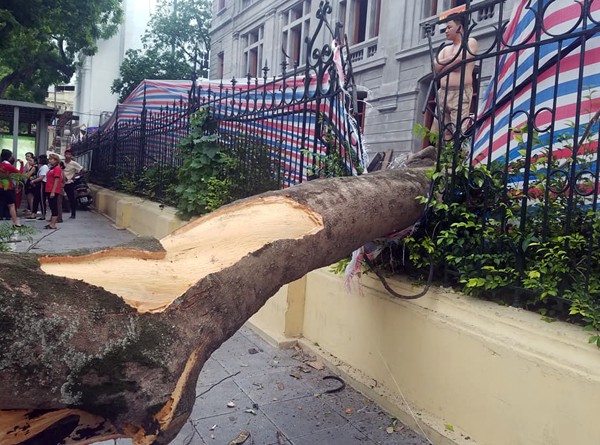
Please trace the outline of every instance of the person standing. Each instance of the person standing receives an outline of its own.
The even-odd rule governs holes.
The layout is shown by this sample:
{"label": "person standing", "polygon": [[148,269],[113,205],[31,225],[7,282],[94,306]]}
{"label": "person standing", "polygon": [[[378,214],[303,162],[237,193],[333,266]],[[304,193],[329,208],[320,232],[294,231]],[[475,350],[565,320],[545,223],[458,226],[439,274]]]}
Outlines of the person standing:
{"label": "person standing", "polygon": [[63,172],[59,164],[60,162],[60,157],[55,153],[50,153],[48,156],[48,160],[50,165],[48,173],[46,175],[46,193],[48,196],[49,206],[51,210],[51,216],[50,223],[43,228],[47,229],[57,229],[58,215],[58,196],[63,192],[62,183]]}
{"label": "person standing", "polygon": [[65,158],[64,163],[64,169],[65,183],[64,187],[69,201],[71,214],[70,219],[76,219],[76,211],[77,203],[75,195],[75,187],[74,178],[79,175],[85,173],[86,171],[81,165],[72,159],[73,158],[71,150],[67,149],[64,154]]}
{"label": "person standing", "polygon": [[23,162],[17,159],[17,163],[21,163],[21,169],[18,169],[11,164],[10,160],[12,157],[12,151],[7,149],[3,149],[0,154],[0,174],[2,175],[0,178],[0,205],[6,205],[11,219],[13,223],[13,228],[21,228],[22,226],[17,216],[16,205],[16,188],[14,179],[10,178],[9,174],[18,174],[23,172]]}
{"label": "person standing", "polygon": [[446,37],[451,43],[442,47],[434,59],[434,68],[436,73],[442,76],[439,81],[438,98],[438,106],[441,110],[442,122],[440,126],[435,120],[430,131],[436,132],[442,127],[447,138],[451,138],[454,131],[459,125],[464,132],[468,127],[468,120],[473,92],[473,71],[475,66],[475,62],[464,63],[464,78],[463,74],[463,62],[473,58],[477,51],[478,47],[477,41],[473,38],[469,38],[465,45],[463,41],[465,34],[464,15],[455,14],[450,16],[447,21],[445,33]]}
{"label": "person standing", "polygon": [[33,207],[34,199],[36,188],[32,181],[34,180],[37,174],[38,167],[36,158],[29,153],[26,153],[26,160],[24,172],[26,179],[24,189],[25,194],[27,201],[27,210],[28,214],[26,219],[35,219],[35,213],[33,213]]}
{"label": "person standing", "polygon": [[34,198],[33,210],[37,213],[38,204],[40,206],[41,216],[36,219],[40,220],[45,220],[47,207],[46,206],[47,199],[45,190],[46,182],[46,176],[49,170],[48,163],[48,158],[46,154],[41,154],[38,158],[38,170],[36,178],[32,182],[33,184],[39,192]]}

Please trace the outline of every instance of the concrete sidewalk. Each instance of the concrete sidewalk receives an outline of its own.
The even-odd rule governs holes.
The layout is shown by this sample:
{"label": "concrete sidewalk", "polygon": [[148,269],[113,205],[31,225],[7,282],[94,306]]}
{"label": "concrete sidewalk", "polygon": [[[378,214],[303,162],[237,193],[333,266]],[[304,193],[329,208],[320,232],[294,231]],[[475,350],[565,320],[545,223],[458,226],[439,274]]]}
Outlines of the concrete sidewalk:
{"label": "concrete sidewalk", "polygon": [[[227,445],[245,431],[251,433],[244,445],[338,445],[371,444],[426,445],[430,442],[397,422],[374,403],[348,386],[335,393],[325,392],[340,386],[339,381],[322,378],[335,373],[323,367],[320,361],[298,349],[281,350],[270,345],[247,327],[243,327],[216,351],[204,366],[197,385],[197,401],[189,420],[179,435],[172,443],[176,445],[200,445],[204,444]],[[129,241],[136,236],[126,231],[116,229],[108,219],[96,212],[77,212],[77,220],[65,219],[56,231],[43,229],[45,221],[21,220],[36,229],[32,252],[41,254],[51,252],[66,252],[74,249],[107,247]],[[132,443],[128,439],[100,442],[105,445],[127,445]],[[24,252],[32,245],[28,241],[15,243],[15,250]]]}
{"label": "concrete sidewalk", "polygon": [[[298,349],[281,350],[271,346],[247,327],[243,327],[216,351],[204,366],[197,385],[197,403],[187,424],[173,443],[177,445],[212,444],[227,445],[243,431],[248,431],[252,435],[244,444],[267,445],[336,445],[375,444],[428,445],[428,441],[399,423],[375,404],[348,386],[331,395],[325,391],[340,387],[339,381],[322,378],[336,374],[326,368],[320,369],[320,361]],[[229,407],[231,401],[235,406]]]}
{"label": "concrete sidewalk", "polygon": [[23,225],[35,228],[35,232],[30,243],[26,236],[16,234],[15,238],[20,241],[13,244],[16,252],[24,252],[28,250],[32,253],[42,254],[53,252],[65,252],[81,248],[101,248],[131,241],[136,236],[126,230],[120,230],[114,227],[110,221],[102,215],[92,211],[78,211],[75,219],[69,219],[69,213],[64,214],[62,223],[57,224],[58,230],[43,229],[49,222],[44,220],[29,220],[21,216],[20,220]]}

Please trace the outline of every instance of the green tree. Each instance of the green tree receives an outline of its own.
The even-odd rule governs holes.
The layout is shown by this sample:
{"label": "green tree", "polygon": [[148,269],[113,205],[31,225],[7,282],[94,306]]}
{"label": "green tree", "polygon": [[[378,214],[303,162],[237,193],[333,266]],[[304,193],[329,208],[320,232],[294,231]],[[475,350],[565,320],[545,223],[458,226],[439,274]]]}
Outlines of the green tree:
{"label": "green tree", "polygon": [[32,0],[25,2],[18,0],[4,0],[0,8],[0,97],[40,102],[44,100],[49,85],[69,81],[75,71],[79,54],[92,55],[96,50],[96,41],[110,37],[116,32],[122,19],[121,0],[90,0],[83,2],[76,0]]}
{"label": "green tree", "polygon": [[119,101],[124,101],[131,92],[145,79],[189,79],[192,74],[193,68],[185,61],[172,57],[170,53],[161,53],[155,48],[151,48],[146,51],[130,49],[126,51],[125,57],[120,67],[120,77],[114,80],[111,89],[112,93],[119,93]]}
{"label": "green tree", "polygon": [[190,79],[194,73],[201,76],[207,76],[206,59],[210,45],[209,31],[210,27],[212,2],[208,0],[160,0],[145,33],[141,38],[146,51],[136,50],[127,51],[125,59],[120,68],[120,77],[114,80],[111,91],[120,96],[120,100],[124,100],[143,79]]}

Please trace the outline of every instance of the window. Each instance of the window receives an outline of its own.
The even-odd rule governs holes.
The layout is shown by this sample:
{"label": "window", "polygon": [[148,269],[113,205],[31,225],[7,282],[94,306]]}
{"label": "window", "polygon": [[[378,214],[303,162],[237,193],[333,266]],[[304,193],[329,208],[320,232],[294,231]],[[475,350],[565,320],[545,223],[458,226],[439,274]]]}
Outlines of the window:
{"label": "window", "polygon": [[424,0],[423,5],[424,5],[423,16],[424,18],[438,15],[446,11],[459,6],[466,4],[466,0]]}
{"label": "window", "polygon": [[338,20],[342,25],[343,34],[342,35],[346,33],[345,25],[346,23],[346,0],[342,0],[339,4],[338,16]]}
{"label": "window", "polygon": [[241,7],[242,5],[242,9],[244,9],[253,4],[257,2],[259,0],[242,0]]}
{"label": "window", "polygon": [[296,66],[302,65],[305,61],[306,55],[306,48],[305,39],[309,34],[310,28],[311,4],[311,0],[304,0],[282,14],[282,46],[283,50],[287,56],[287,65]]}
{"label": "window", "polygon": [[[423,12],[422,14],[424,19],[428,18],[427,22],[431,22],[433,20],[437,21],[438,16],[443,13],[459,6],[466,5],[466,0],[424,0],[423,5]],[[445,24],[441,26],[435,26],[430,30],[434,33],[443,34],[445,29]],[[427,27],[421,25],[421,38],[427,38]]]}
{"label": "window", "polygon": [[223,79],[224,73],[224,52],[220,52],[217,56],[217,69],[216,76],[217,74],[217,79]]}
{"label": "window", "polygon": [[381,7],[381,0],[351,0],[351,6],[349,9],[349,19],[347,22],[349,26],[349,34],[350,44],[356,44],[378,36],[379,32],[379,27]]}
{"label": "window", "polygon": [[216,10],[221,11],[225,8],[225,0],[218,0],[218,9]]}
{"label": "window", "polygon": [[243,65],[244,71],[241,76],[249,75],[253,77],[259,77],[260,69],[262,65],[263,49],[264,30],[263,26],[260,26],[242,36],[242,41],[244,46],[243,55]]}
{"label": "window", "polygon": [[[366,108],[366,103],[365,99],[358,99],[357,101],[357,105],[356,120],[361,133],[364,133],[365,126]],[[366,99],[366,95],[365,93],[365,97]]]}

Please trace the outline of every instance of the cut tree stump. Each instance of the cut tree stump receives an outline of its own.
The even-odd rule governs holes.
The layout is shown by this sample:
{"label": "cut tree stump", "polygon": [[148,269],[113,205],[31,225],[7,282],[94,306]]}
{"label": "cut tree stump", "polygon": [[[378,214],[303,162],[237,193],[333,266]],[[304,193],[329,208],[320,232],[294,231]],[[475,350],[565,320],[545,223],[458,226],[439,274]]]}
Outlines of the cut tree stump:
{"label": "cut tree stump", "polygon": [[391,170],[357,177],[320,180],[239,201],[192,222],[159,241],[141,238],[130,244],[96,252],[78,251],[65,255],[0,254],[0,445],[27,444],[87,444],[112,438],[129,437],[137,444],[168,444],[184,425],[194,405],[196,380],[208,356],[237,331],[283,285],[347,256],[355,249],[376,238],[410,226],[420,218],[423,208],[414,198],[429,191],[424,169]]}

